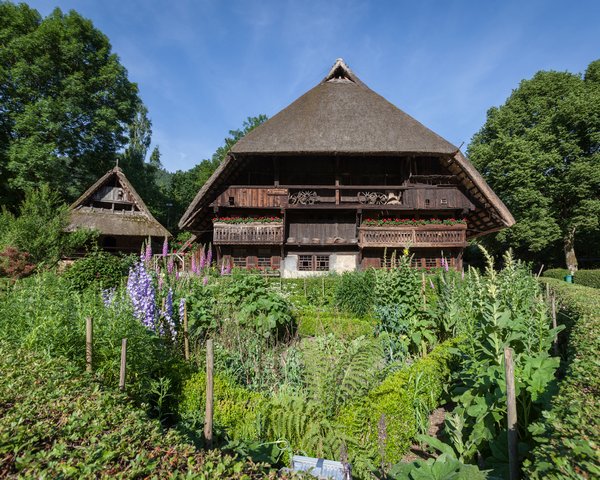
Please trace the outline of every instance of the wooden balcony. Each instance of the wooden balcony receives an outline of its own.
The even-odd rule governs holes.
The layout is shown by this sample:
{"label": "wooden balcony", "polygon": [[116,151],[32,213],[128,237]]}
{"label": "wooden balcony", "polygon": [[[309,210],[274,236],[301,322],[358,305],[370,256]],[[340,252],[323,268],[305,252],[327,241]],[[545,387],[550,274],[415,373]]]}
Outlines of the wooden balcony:
{"label": "wooden balcony", "polygon": [[270,245],[283,243],[283,224],[272,223],[268,224],[260,223],[233,224],[214,222],[213,241],[215,245]]}
{"label": "wooden balcony", "polygon": [[454,210],[471,209],[475,207],[457,186],[440,185],[364,186],[340,185],[336,186],[294,185],[296,186],[230,186],[212,203],[215,207],[312,209],[350,208],[400,210]]}
{"label": "wooden balcony", "polygon": [[467,245],[466,238],[466,225],[425,225],[423,226],[395,226],[385,227],[363,226],[359,228],[359,243],[361,247],[464,247]]}

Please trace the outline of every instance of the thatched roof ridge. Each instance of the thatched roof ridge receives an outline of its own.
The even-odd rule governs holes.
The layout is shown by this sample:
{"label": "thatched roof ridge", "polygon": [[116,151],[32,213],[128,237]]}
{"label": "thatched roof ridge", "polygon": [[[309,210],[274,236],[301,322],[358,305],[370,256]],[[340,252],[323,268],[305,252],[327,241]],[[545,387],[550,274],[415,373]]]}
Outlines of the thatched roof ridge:
{"label": "thatched roof ridge", "polygon": [[[99,179],[74,202],[69,206],[71,222],[66,231],[72,231],[78,228],[92,228],[98,230],[102,234],[116,236],[142,236],[171,237],[170,232],[160,224],[152,214],[137,192],[128,180],[120,167],[116,166]],[[129,194],[138,210],[137,212],[117,211],[113,212],[102,209],[96,209],[85,205],[102,186],[112,180],[112,177],[116,177],[118,182]]]}
{"label": "thatched roof ridge", "polygon": [[335,153],[358,154],[452,154],[459,149],[370,89],[352,72],[342,59],[338,59],[327,76],[317,85],[274,116],[242,138],[231,149],[232,154],[275,154],[279,155],[316,153],[327,154]]}

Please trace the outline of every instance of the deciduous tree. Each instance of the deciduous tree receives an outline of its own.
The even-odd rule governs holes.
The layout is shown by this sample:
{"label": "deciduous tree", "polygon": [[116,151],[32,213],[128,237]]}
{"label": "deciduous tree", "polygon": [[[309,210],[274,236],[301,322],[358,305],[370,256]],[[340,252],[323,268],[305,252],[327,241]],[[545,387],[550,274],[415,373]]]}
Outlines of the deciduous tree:
{"label": "deciduous tree", "polygon": [[62,193],[67,200],[73,200],[115,163],[116,154],[126,143],[126,126],[131,123],[140,102],[136,85],[128,80],[126,69],[121,65],[106,36],[94,27],[92,23],[74,11],[65,14],[58,8],[43,20],[38,12],[24,4],[0,2],[0,203],[14,205],[27,189],[39,187],[43,183]]}
{"label": "deciduous tree", "polygon": [[522,252],[534,255],[562,244],[567,267],[575,271],[578,265],[575,248],[578,235],[600,232],[600,60],[591,63],[583,76],[566,72],[540,71],[531,79],[522,81],[503,105],[489,109],[486,123],[474,137],[468,149],[469,157],[512,212],[517,221],[515,226],[497,234],[496,239],[502,247],[513,246]]}

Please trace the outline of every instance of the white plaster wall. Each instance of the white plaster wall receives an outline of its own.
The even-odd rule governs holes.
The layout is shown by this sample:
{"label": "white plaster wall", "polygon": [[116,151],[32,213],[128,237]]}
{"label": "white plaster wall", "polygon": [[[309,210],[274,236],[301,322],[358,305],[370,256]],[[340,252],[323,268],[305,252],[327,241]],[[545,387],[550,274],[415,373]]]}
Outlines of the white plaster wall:
{"label": "white plaster wall", "polygon": [[358,256],[355,254],[336,254],[330,256],[330,270],[337,273],[341,273],[349,271],[353,271],[357,269],[357,260]]}
{"label": "white plaster wall", "polygon": [[288,254],[282,262],[281,273],[282,278],[301,278],[326,275],[332,272],[341,273],[356,270],[357,266],[357,254],[330,254],[330,270],[321,272],[301,271],[297,270],[298,255],[292,254]]}

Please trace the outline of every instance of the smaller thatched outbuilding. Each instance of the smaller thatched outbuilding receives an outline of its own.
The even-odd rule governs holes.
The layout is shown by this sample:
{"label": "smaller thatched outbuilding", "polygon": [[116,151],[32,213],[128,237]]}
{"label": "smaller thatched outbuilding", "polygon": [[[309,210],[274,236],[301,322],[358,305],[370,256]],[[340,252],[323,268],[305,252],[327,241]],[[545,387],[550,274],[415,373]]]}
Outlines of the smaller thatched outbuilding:
{"label": "smaller thatched outbuilding", "polygon": [[115,167],[104,175],[70,206],[70,224],[66,231],[73,231],[78,228],[96,229],[99,233],[99,245],[105,250],[113,252],[122,252],[126,253],[139,252],[144,241],[149,238],[157,243],[171,235],[154,217],[119,167]]}

